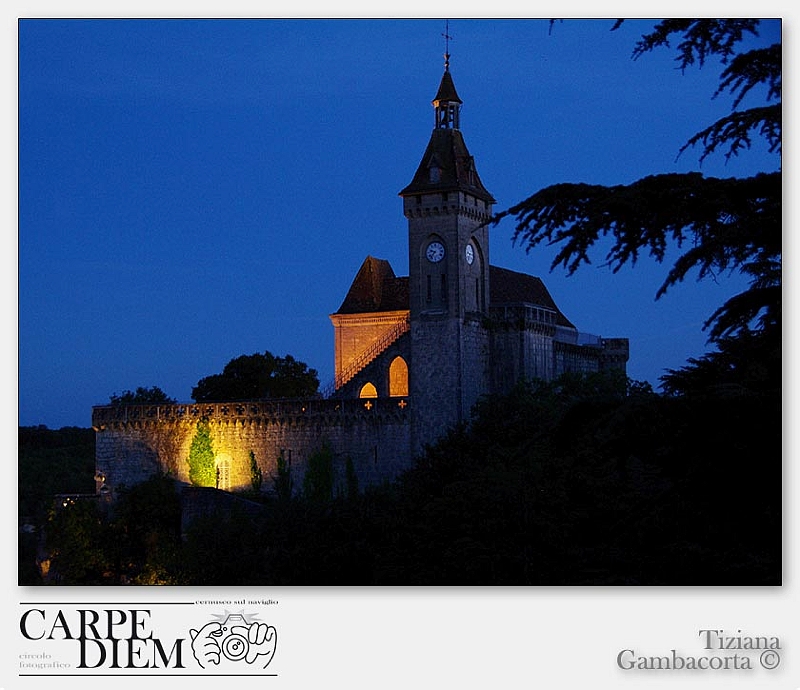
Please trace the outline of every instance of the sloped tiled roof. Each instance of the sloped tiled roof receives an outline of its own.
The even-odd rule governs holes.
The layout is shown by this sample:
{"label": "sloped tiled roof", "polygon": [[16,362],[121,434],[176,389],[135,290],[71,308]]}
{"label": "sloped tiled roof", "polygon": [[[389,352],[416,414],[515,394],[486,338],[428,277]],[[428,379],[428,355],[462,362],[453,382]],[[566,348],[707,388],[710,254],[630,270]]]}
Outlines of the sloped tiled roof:
{"label": "sloped tiled roof", "polygon": [[[388,311],[404,311],[409,309],[408,276],[397,277],[388,261],[367,256],[336,314],[364,314]],[[556,323],[567,328],[575,328],[571,321],[561,312],[541,278],[497,266],[489,266],[489,287],[491,294],[491,306],[495,307],[507,304],[529,304],[550,309],[556,312]]]}
{"label": "sloped tiled roof", "polygon": [[[411,183],[400,192],[400,196],[437,192],[464,191],[489,203],[495,203],[495,200],[482,183],[476,169],[473,157],[470,155],[460,131],[455,129],[442,128],[433,130],[430,140]],[[441,170],[438,181],[431,181],[430,168],[433,161]]]}
{"label": "sloped tiled roof", "polygon": [[556,322],[559,326],[570,328],[576,328],[563,314],[558,307],[541,279],[537,277],[490,265],[490,286],[491,306],[497,306],[514,303],[524,303],[553,309],[557,313]]}
{"label": "sloped tiled roof", "polygon": [[359,270],[342,304],[336,313],[341,314],[365,313],[409,310],[408,277],[397,278],[388,261],[368,256]]}

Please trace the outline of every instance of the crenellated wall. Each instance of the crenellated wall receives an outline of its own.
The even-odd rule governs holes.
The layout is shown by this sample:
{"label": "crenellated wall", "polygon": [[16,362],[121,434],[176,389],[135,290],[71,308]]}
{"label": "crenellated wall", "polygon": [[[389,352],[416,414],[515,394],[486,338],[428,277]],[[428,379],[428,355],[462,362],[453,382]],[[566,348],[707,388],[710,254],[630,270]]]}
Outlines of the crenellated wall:
{"label": "crenellated wall", "polygon": [[301,489],[309,457],[328,443],[333,452],[335,480],[338,489],[344,489],[346,463],[349,456],[361,488],[394,478],[411,464],[408,398],[385,398],[366,400],[288,400],[233,403],[107,406],[93,408],[92,420],[96,435],[96,474],[98,488],[113,491],[121,486],[132,486],[159,472],[168,473],[181,481],[188,482],[188,459],[190,447],[200,420],[208,422],[220,477],[219,488],[236,491],[251,489],[251,450],[263,475],[262,491],[273,491],[273,477],[277,476],[277,460],[281,453],[290,466],[295,492]]}

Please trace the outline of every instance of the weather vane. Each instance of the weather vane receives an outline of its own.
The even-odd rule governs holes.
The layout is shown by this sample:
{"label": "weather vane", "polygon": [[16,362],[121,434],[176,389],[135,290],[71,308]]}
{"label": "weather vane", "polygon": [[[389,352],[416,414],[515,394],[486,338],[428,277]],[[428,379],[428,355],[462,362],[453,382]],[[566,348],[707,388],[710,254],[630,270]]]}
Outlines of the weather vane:
{"label": "weather vane", "polygon": [[450,56],[449,49],[449,41],[454,38],[449,34],[449,20],[446,20],[446,27],[445,31],[442,35],[445,39],[445,44],[446,48],[444,58],[445,56],[445,70],[449,72],[449,60]]}

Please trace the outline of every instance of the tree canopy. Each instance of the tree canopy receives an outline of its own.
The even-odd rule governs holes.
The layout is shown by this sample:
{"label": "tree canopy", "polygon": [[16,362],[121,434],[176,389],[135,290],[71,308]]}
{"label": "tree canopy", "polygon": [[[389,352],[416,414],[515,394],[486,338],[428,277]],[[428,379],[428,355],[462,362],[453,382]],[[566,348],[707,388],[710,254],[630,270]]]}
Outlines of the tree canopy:
{"label": "tree canopy", "polygon": [[273,398],[292,398],[312,396],[317,393],[319,382],[317,371],[288,355],[284,357],[274,355],[267,351],[262,354],[243,355],[233,359],[226,364],[222,373],[202,378],[192,390],[192,398],[198,402],[219,402]]}
{"label": "tree canopy", "polygon": [[[730,339],[765,336],[768,356],[774,356],[781,326],[781,172],[762,172],[747,178],[712,178],[695,171],[682,174],[655,174],[629,184],[612,186],[566,183],[549,186],[495,216],[495,224],[508,215],[517,219],[513,239],[529,251],[542,244],[559,246],[550,268],[564,267],[571,276],[581,265],[591,263],[591,255],[602,238],[612,239],[604,262],[614,273],[646,254],[663,263],[669,247],[676,246],[681,252],[656,293],[657,299],[695,270],[700,278],[736,271],[749,279],[749,287],[720,305],[705,322],[711,344],[724,344],[730,356]],[[712,56],[718,58],[722,67],[714,98],[727,94],[733,99],[731,112],[691,137],[678,153],[699,146],[701,163],[707,156],[721,152],[727,159],[749,149],[757,136],[765,140],[770,153],[781,154],[781,44],[748,50],[745,38],[758,35],[759,20],[671,19],[660,22],[634,46],[633,59],[676,42],[676,62],[682,71],[692,66],[703,67]],[[672,371],[661,379],[676,389],[698,362],[692,361],[676,380]],[[743,103],[761,93],[764,101],[745,108]],[[714,353],[708,354],[703,365],[718,364]]]}
{"label": "tree canopy", "polygon": [[158,387],[153,386],[149,388],[139,387],[134,391],[127,390],[120,394],[111,394],[110,401],[112,405],[164,403],[167,404],[176,402],[176,400],[170,397]]}

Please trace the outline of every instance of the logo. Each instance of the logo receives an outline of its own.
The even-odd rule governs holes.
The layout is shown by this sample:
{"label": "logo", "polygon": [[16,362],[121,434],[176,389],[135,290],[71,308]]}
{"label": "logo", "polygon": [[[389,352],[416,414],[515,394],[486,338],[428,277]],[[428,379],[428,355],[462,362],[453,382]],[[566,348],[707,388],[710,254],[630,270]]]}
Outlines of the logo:
{"label": "logo", "polygon": [[267,667],[274,657],[277,643],[277,632],[275,627],[256,621],[249,621],[244,614],[228,614],[223,621],[210,621],[199,629],[190,629],[191,647],[194,657],[200,666],[205,669],[213,666],[222,667],[232,662],[234,664],[241,662],[262,669]]}
{"label": "logo", "polygon": [[[255,610],[237,609],[235,613],[223,608],[222,613],[194,613],[189,619],[178,620],[162,608],[76,608],[66,605],[56,609],[43,604],[32,604],[20,614],[19,629],[24,645],[19,654],[20,676],[53,675],[55,670],[64,675],[87,675],[108,671],[116,675],[141,675],[155,670],[177,675],[190,672],[198,666],[209,675],[250,675],[275,676],[274,670],[264,671],[274,659],[277,643],[277,628],[262,621]],[[269,606],[278,602],[270,600],[254,602]],[[181,606],[172,613],[187,611]],[[245,599],[234,603],[245,605]]]}

